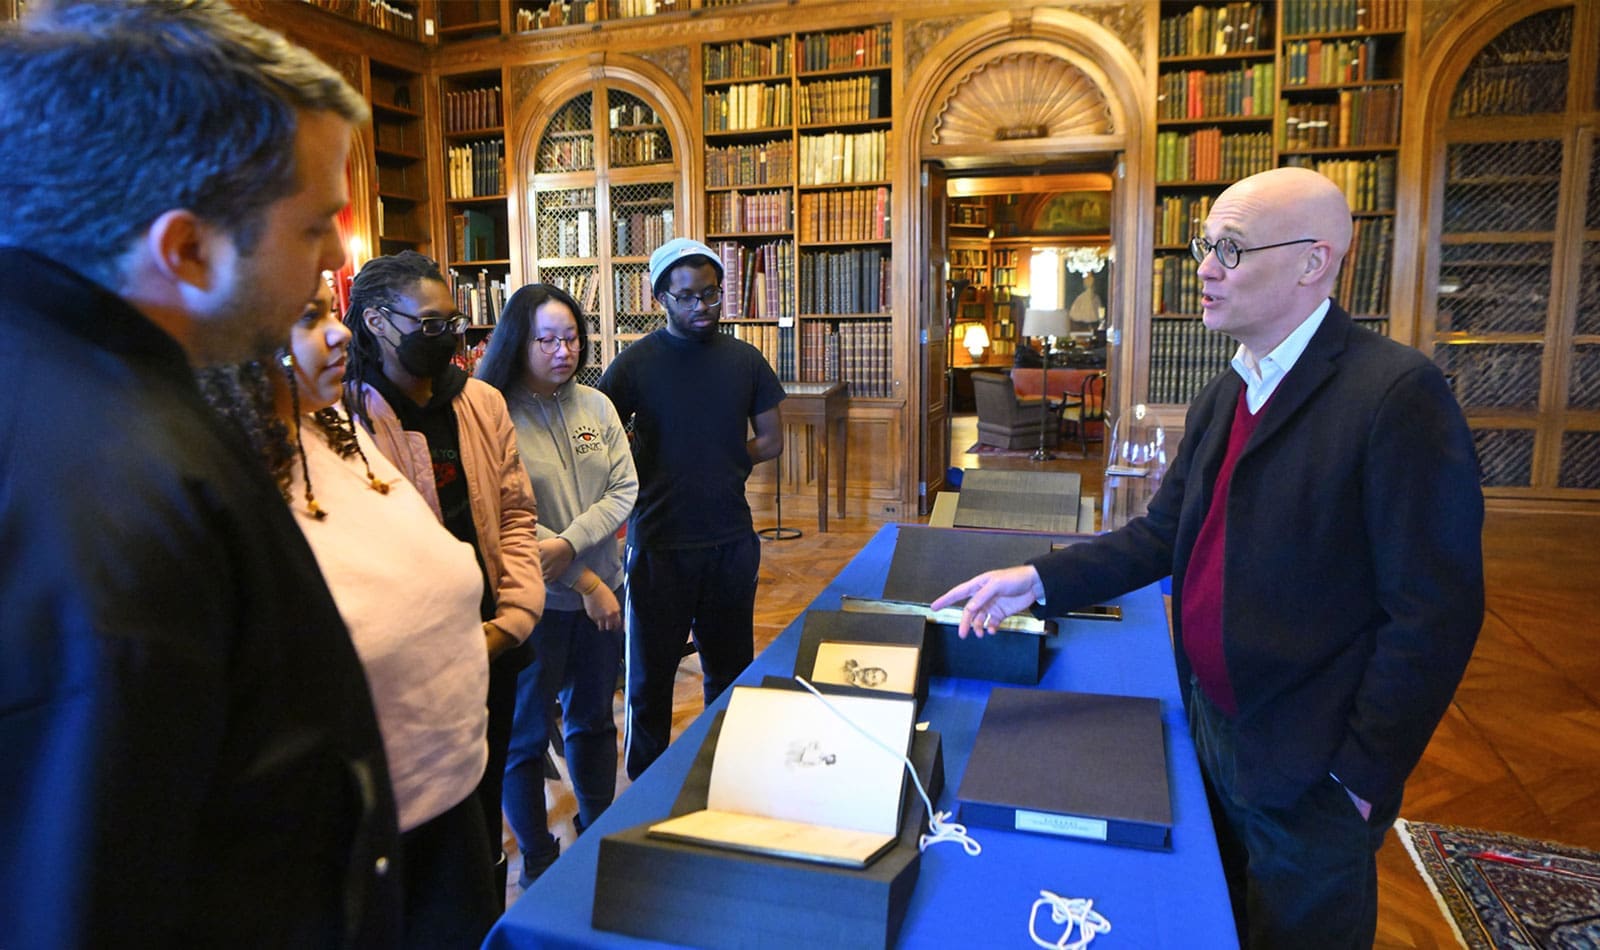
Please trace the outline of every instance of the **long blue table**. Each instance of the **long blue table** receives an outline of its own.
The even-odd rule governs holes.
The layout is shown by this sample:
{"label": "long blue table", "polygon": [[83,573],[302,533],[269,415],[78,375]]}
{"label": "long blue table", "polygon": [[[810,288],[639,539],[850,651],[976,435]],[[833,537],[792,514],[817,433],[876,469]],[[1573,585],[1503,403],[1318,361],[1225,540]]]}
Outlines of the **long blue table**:
{"label": "long blue table", "polygon": [[[1158,697],[1163,705],[1174,822],[1171,852],[1148,852],[1094,843],[982,828],[969,829],[982,846],[982,854],[970,858],[955,844],[938,844],[927,850],[897,947],[1030,947],[1027,914],[1044,889],[1065,897],[1091,898],[1113,926],[1094,946],[1138,948],[1237,947],[1237,941],[1201,778],[1182,709],[1160,589],[1154,585],[1121,598],[1123,622],[1065,621],[1050,651],[1041,688]],[[505,914],[485,941],[488,948],[646,947],[659,945],[590,927],[599,841],[604,834],[666,817],[713,717],[703,714]],[[988,681],[935,677],[922,716],[942,735],[946,785],[936,807],[954,812],[956,795],[991,687]],[[881,529],[808,607],[837,610],[842,596],[880,597],[899,527],[891,524]],[[756,685],[764,676],[792,673],[802,626],[798,618],[758,658],[737,682]],[[1040,911],[1039,934],[1052,942],[1060,933]],[[1064,782],[1070,778],[1071,762],[1057,762]],[[1050,762],[1051,749],[1040,747],[1040,763]]]}

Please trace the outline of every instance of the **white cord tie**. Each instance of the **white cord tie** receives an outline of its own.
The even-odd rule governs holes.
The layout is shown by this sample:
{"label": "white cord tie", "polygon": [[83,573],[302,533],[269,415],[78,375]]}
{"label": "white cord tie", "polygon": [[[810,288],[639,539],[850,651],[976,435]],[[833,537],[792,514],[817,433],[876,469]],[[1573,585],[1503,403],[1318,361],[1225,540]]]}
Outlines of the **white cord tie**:
{"label": "white cord tie", "polygon": [[948,821],[953,815],[949,812],[930,812],[931,816],[929,826],[932,833],[919,836],[919,851],[925,851],[929,845],[945,842],[957,842],[969,856],[977,856],[981,851],[981,845],[968,835],[964,825]]}
{"label": "white cord tie", "polygon": [[833,714],[885,751],[901,760],[910,776],[919,795],[926,806],[929,828],[932,833],[919,836],[919,853],[926,850],[928,845],[948,841],[959,842],[968,855],[977,856],[981,850],[979,843],[967,835],[964,825],[945,822],[952,813],[936,811],[912,764],[906,755],[891,748],[863,729],[830,702],[802,676],[795,674],[794,679],[815,696]]}
{"label": "white cord tie", "polygon": [[[1097,935],[1111,931],[1111,923],[1102,915],[1093,909],[1093,900],[1083,898],[1063,898],[1053,892],[1042,890],[1040,899],[1035,901],[1030,911],[1030,935],[1036,945],[1047,950],[1083,950]],[[1066,925],[1059,939],[1052,943],[1039,937],[1036,927],[1041,906],[1049,906],[1051,921],[1058,925]],[[1076,931],[1077,939],[1068,941]]]}

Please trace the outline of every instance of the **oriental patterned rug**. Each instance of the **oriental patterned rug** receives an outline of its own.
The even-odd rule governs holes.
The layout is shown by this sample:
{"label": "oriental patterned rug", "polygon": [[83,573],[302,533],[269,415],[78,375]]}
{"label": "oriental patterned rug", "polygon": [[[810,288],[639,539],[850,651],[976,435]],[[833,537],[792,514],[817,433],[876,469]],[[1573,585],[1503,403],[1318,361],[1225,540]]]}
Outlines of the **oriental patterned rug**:
{"label": "oriental patterned rug", "polygon": [[1600,948],[1600,853],[1501,833],[1400,819],[1394,827],[1464,946],[1477,950],[1513,948]]}

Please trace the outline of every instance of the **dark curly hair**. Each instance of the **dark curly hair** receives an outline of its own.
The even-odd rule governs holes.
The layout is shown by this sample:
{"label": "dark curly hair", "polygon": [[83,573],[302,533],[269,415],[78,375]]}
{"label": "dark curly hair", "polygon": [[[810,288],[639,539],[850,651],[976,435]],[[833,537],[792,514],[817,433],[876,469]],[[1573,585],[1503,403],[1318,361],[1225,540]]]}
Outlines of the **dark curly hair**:
{"label": "dark curly hair", "polygon": [[570,294],[558,287],[537,283],[524,286],[511,296],[505,305],[483,356],[479,361],[475,375],[503,393],[520,381],[527,370],[527,347],[533,338],[535,315],[539,307],[552,300],[565,304],[574,315],[579,343],[576,365],[582,367],[588,364],[589,342],[587,320],[580,306]]}
{"label": "dark curly hair", "polygon": [[394,255],[375,257],[364,264],[352,282],[344,321],[352,336],[349,347],[344,401],[349,415],[354,419],[362,413],[354,389],[370,372],[382,370],[382,350],[379,341],[366,324],[364,316],[366,310],[394,306],[401,297],[423,280],[437,281],[449,287],[449,283],[435,261],[417,252],[408,250]]}
{"label": "dark curly hair", "polygon": [[[259,361],[204,367],[195,373],[203,396],[215,411],[241,433],[274,478],[285,503],[291,502],[291,488],[296,461],[301,467],[308,513],[321,520],[326,513],[316,502],[305,457],[300,426],[293,431],[277,414],[267,365]],[[374,476],[350,419],[331,406],[312,413],[312,419],[325,442],[342,458],[361,457],[372,488],[386,494],[389,488]],[[295,418],[301,418],[293,360],[286,350],[279,350],[278,361],[292,397]]]}

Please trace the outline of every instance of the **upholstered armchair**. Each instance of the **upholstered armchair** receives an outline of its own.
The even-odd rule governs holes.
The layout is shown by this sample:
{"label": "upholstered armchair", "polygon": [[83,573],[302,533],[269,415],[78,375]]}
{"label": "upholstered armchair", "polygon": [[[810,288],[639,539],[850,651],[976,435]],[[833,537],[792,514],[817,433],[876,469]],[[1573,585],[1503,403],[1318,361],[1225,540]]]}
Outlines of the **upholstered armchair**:
{"label": "upholstered armchair", "polygon": [[1055,446],[1058,437],[1059,409],[1053,406],[1041,409],[1041,397],[1025,398],[1018,397],[1011,377],[1001,373],[976,372],[972,377],[978,420],[978,443],[1007,449],[1036,448],[1041,444],[1041,426],[1044,432],[1044,446]]}

